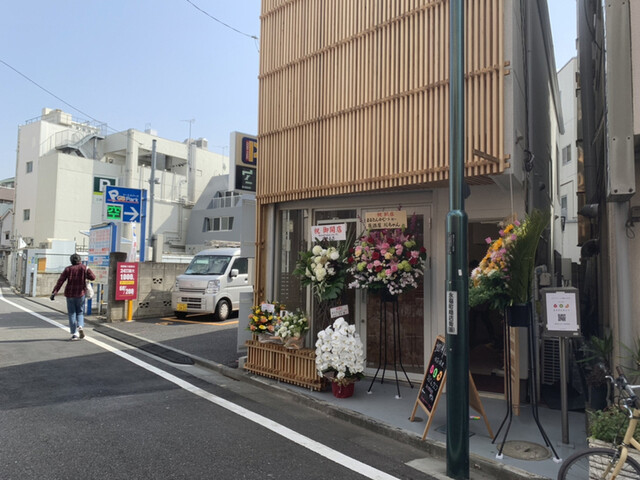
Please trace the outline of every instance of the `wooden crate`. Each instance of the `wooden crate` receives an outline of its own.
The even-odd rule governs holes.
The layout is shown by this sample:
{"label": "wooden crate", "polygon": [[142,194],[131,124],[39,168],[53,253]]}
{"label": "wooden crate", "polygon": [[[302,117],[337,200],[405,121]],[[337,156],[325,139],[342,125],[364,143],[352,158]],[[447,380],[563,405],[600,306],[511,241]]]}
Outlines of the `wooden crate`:
{"label": "wooden crate", "polygon": [[315,360],[315,350],[305,348],[298,350],[287,349],[282,345],[270,343],[261,343],[256,340],[249,340],[245,342],[248,351],[247,358],[244,368],[254,373],[288,383],[319,391],[324,388],[325,379],[317,375]]}

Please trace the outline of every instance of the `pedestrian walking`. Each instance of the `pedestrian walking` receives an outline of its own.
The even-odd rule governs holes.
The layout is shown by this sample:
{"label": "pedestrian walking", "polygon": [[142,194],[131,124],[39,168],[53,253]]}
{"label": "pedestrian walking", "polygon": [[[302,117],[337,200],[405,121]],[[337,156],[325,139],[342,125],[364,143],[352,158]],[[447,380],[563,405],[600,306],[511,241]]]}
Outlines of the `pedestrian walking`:
{"label": "pedestrian walking", "polygon": [[52,292],[50,299],[53,301],[57,292],[58,292],[66,280],[67,281],[64,291],[64,296],[66,297],[70,331],[72,341],[78,340],[84,337],[84,303],[86,286],[86,282],[95,280],[95,274],[87,267],[81,263],[81,259],[79,255],[74,253],[70,258],[71,265],[66,267],[60,276]]}

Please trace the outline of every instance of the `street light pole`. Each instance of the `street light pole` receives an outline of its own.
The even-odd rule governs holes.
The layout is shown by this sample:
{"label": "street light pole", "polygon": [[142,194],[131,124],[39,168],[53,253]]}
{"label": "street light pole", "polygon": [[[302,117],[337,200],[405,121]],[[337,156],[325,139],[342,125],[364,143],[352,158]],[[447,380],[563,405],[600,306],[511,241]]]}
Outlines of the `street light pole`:
{"label": "street light pole", "polygon": [[450,210],[447,216],[446,306],[447,384],[447,476],[456,479],[469,479],[469,365],[468,320],[468,219],[464,207],[464,151],[465,141],[464,116],[464,0],[450,0],[450,150],[449,154],[450,166]]}

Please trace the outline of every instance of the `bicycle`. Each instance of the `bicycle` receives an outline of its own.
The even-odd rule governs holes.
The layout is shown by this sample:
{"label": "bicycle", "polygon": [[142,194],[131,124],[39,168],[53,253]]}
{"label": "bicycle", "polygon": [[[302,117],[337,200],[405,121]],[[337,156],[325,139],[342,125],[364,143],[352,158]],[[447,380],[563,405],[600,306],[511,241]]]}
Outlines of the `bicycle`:
{"label": "bicycle", "polygon": [[640,385],[630,385],[620,367],[617,367],[618,378],[606,376],[620,392],[619,399],[619,407],[628,412],[629,422],[622,442],[614,448],[591,448],[577,452],[567,458],[560,468],[557,479],[562,480],[578,479],[582,480],[605,479],[609,480],[620,479],[640,479],[640,464],[628,455],[629,447],[640,451],[640,443],[633,436],[640,417],[640,398],[635,394],[634,389],[640,389]]}

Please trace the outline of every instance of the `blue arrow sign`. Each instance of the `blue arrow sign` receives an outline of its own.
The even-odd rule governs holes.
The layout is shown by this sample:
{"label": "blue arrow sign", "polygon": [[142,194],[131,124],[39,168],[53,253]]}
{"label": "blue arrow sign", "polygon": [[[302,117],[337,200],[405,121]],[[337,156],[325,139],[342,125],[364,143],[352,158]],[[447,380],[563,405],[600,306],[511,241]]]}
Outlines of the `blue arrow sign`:
{"label": "blue arrow sign", "polygon": [[122,208],[122,222],[128,222],[141,223],[141,201],[142,195],[140,189],[129,188],[113,186],[106,186],[105,191],[105,204],[110,205],[120,205]]}

